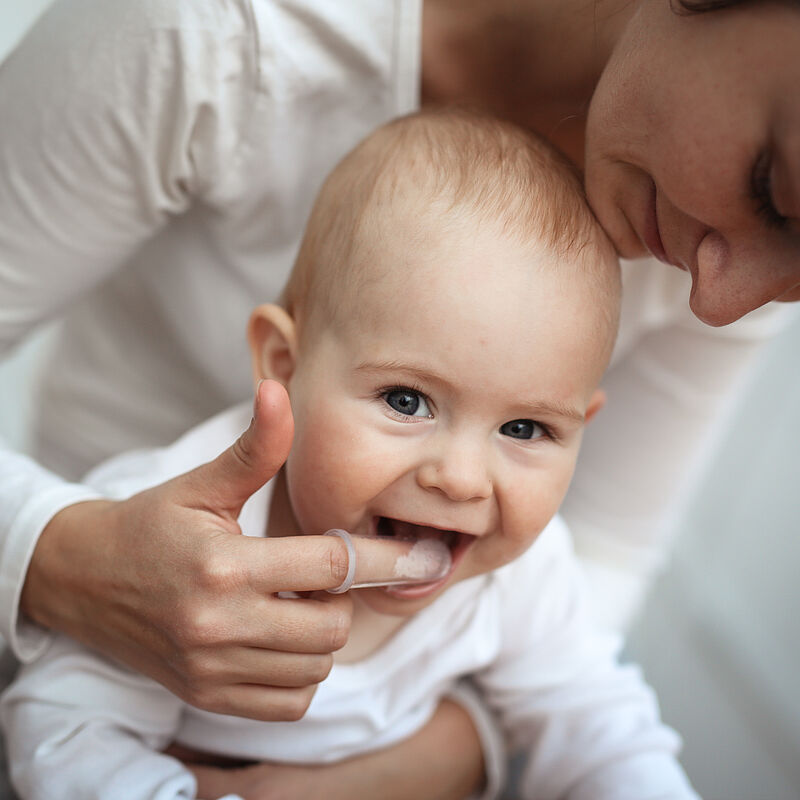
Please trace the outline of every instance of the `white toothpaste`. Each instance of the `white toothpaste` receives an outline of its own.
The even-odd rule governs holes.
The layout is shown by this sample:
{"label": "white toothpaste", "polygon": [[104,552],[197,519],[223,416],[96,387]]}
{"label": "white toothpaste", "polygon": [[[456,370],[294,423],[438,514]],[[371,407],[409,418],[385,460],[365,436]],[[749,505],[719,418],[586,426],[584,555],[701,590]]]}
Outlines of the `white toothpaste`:
{"label": "white toothpaste", "polygon": [[407,555],[399,556],[395,564],[394,573],[396,577],[408,580],[435,580],[444,576],[450,570],[451,560],[449,548],[440,540],[431,538],[418,540]]}

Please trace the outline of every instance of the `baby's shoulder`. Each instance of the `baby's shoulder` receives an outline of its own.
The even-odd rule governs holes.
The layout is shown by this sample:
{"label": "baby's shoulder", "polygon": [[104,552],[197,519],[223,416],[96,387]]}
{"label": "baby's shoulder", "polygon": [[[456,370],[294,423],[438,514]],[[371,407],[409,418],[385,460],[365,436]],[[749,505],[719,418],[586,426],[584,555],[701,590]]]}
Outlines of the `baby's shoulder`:
{"label": "baby's shoulder", "polygon": [[577,565],[577,557],[574,552],[571,536],[568,527],[562,518],[556,515],[542,531],[529,548],[513,561],[496,571],[496,578],[502,583],[516,583],[521,576],[548,573]]}
{"label": "baby's shoulder", "polygon": [[124,452],[105,461],[93,469],[84,477],[83,482],[110,498],[119,499],[128,497],[147,488],[160,484],[211,460],[232,444],[247,428],[250,417],[250,405],[245,403],[226,410],[192,428],[171,444],[164,447],[132,450]]}
{"label": "baby's shoulder", "polygon": [[492,582],[498,606],[505,621],[515,618],[515,608],[526,620],[534,616],[545,618],[551,612],[561,615],[565,606],[575,606],[582,603],[585,589],[582,569],[573,548],[571,535],[567,526],[560,517],[555,517],[546,527],[532,545],[521,556],[493,573]]}

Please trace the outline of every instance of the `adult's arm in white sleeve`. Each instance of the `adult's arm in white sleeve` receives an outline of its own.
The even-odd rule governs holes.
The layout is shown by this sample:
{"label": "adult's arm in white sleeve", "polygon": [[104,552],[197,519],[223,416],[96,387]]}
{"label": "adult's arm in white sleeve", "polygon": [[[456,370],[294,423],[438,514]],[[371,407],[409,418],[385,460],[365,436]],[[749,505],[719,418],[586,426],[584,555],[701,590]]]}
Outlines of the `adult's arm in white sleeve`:
{"label": "adult's arm in white sleeve", "polygon": [[116,270],[167,222],[218,186],[234,156],[249,118],[256,66],[255,32],[248,22],[249,4],[233,2],[178,3],[173,0],[60,0],[50,8],[0,67],[0,107],[9,111],[0,130],[0,325],[0,352],[5,351],[41,321],[58,316],[61,310]]}
{"label": "adult's arm in white sleeve", "polygon": [[53,515],[68,505],[98,497],[97,493],[88,487],[64,482],[57,476],[41,468],[30,459],[3,446],[0,441],[0,633],[20,660],[28,661],[41,653],[49,639],[49,634],[19,613],[21,592],[27,570],[40,533]]}
{"label": "adult's arm in white sleeve", "polygon": [[[40,324],[55,317],[117,269],[163,225],[214,186],[235,154],[246,121],[256,67],[255,44],[247,2],[178,3],[171,0],[60,0],[47,10],[16,50],[0,66],[0,108],[4,109],[0,144],[0,357]],[[59,509],[95,494],[61,482],[30,460],[0,446],[0,631],[21,659],[33,656],[42,638],[15,632],[17,606],[27,566],[42,528]]]}

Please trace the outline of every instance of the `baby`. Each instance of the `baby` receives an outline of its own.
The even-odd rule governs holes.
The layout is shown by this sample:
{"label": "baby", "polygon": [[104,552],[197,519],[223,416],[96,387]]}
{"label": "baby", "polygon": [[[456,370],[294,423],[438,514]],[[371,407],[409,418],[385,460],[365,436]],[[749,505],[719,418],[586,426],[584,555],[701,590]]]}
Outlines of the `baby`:
{"label": "baby", "polygon": [[[355,589],[351,636],[301,721],[265,723],[192,709],[151,680],[135,675],[62,636],[37,663],[25,667],[3,699],[2,720],[9,740],[13,779],[23,798],[136,800],[196,797],[194,777],[180,762],[160,752],[170,743],[234,758],[309,764],[335,761],[397,743],[423,726],[447,691],[468,675],[498,719],[512,749],[528,754],[520,789],[523,797],[591,799],[695,798],[673,755],[678,738],[659,723],[655,701],[634,670],[615,663],[615,643],[589,624],[579,574],[564,525],[554,517],[572,476],[584,425],[604,403],[598,386],[615,341],[620,289],[616,257],[585,204],[577,176],[549,147],[510,125],[462,113],[440,112],[406,117],[378,130],[343,160],[321,189],[281,305],[260,305],[248,325],[255,380],[277,380],[288,390],[295,421],[293,448],[283,470],[245,505],[239,524],[251,536],[299,535],[343,528],[354,536],[387,536],[406,542],[435,541],[450,554],[447,572],[433,581]],[[247,425],[251,409],[241,406],[215,417],[164,450],[129,454],[95,471],[89,481],[111,496],[125,496],[209,460]]]}

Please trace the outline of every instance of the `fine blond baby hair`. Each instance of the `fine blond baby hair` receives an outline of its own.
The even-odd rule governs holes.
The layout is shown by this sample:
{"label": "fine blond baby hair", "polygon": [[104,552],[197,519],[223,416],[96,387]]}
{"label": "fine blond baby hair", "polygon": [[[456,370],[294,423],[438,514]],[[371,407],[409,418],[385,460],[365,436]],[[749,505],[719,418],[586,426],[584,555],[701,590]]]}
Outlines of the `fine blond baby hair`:
{"label": "fine blond baby hair", "polygon": [[[510,123],[462,110],[421,111],[397,119],[377,129],[341,160],[320,188],[294,267],[281,302],[298,324],[301,337],[315,319],[330,325],[341,311],[343,298],[356,296],[360,285],[380,279],[381,231],[388,231],[398,214],[434,219],[445,230],[452,229],[457,236],[467,226],[494,225],[500,234],[524,246],[535,245],[580,268],[591,285],[612,340],[618,317],[619,276],[614,250],[588,207],[580,180],[573,166],[546,142]],[[411,236],[407,245],[411,252],[416,243]]]}

